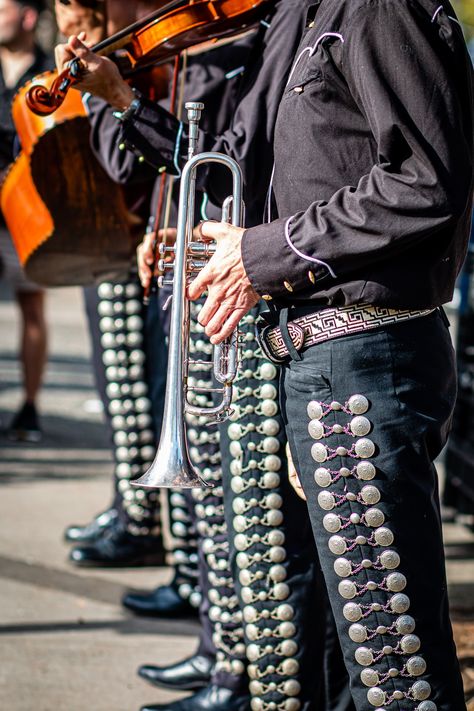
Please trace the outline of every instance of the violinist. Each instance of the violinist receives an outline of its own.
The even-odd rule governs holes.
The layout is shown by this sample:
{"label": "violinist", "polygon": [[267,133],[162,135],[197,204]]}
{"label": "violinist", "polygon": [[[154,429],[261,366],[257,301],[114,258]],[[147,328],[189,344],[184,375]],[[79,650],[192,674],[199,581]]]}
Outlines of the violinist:
{"label": "violinist", "polygon": [[[43,289],[26,278],[20,264],[11,238],[7,230],[3,217],[0,212],[0,259],[3,269],[3,275],[14,290],[22,320],[22,337],[20,351],[23,375],[24,402],[8,428],[9,439],[30,442],[38,442],[42,436],[37,410],[37,398],[41,385],[47,354],[47,326],[45,316],[45,293]],[[52,67],[53,60],[42,51],[35,41],[35,32],[39,14],[44,8],[44,3],[37,0],[0,0],[0,181],[14,159],[16,135],[11,114],[11,102],[19,87],[34,76]]]}

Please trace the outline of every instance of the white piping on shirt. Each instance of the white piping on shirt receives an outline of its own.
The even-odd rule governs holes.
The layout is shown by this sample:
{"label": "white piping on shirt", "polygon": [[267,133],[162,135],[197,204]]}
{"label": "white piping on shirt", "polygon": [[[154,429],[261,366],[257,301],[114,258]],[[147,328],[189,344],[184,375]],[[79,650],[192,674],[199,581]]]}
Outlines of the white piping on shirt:
{"label": "white piping on shirt", "polygon": [[179,166],[179,154],[181,139],[184,127],[183,122],[180,121],[179,129],[178,129],[175,146],[174,155],[174,165],[178,174],[177,178],[181,176],[181,170]]}
{"label": "white piping on shirt", "polygon": [[302,56],[307,52],[309,53],[309,58],[313,55],[321,41],[329,37],[336,37],[343,43],[345,42],[344,37],[340,33],[334,32],[326,32],[321,35],[316,41],[313,46],[309,46],[303,49],[300,53],[295,61],[291,71],[288,78],[287,86],[291,80],[293,74]]}
{"label": "white piping on shirt", "polygon": [[[441,11],[445,11],[443,5],[440,5],[436,10],[432,18],[431,22],[433,23],[435,22],[438,15]],[[461,24],[455,17],[447,15],[448,19],[449,19],[454,22],[460,26],[461,26]]]}
{"label": "white piping on shirt", "polygon": [[285,237],[287,242],[289,246],[298,256],[306,261],[316,264],[323,267],[327,269],[330,274],[333,278],[337,278],[335,273],[329,265],[323,261],[311,256],[306,255],[296,248],[296,246],[292,243],[289,231],[290,224],[293,219],[293,216],[286,221],[285,226]]}

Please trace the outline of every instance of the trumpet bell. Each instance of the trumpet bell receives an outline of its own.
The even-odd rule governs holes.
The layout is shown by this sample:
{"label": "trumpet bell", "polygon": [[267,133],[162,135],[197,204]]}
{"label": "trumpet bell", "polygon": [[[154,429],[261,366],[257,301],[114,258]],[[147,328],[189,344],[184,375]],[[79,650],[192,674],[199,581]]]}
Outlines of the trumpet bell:
{"label": "trumpet bell", "polygon": [[166,447],[166,440],[164,440],[158,450],[154,460],[149,469],[139,478],[132,481],[131,484],[137,487],[154,489],[159,488],[199,488],[212,486],[199,475],[189,459],[186,448],[181,449],[178,447]]}

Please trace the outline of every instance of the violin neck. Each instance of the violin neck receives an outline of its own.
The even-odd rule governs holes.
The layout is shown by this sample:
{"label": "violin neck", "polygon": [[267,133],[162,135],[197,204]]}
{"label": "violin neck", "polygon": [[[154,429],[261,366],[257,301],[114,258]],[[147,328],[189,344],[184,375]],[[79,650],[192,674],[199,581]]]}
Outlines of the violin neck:
{"label": "violin neck", "polygon": [[102,56],[106,56],[120,49],[126,45],[135,33],[151,23],[158,20],[167,13],[182,6],[183,4],[187,4],[185,0],[171,0],[165,3],[158,9],[116,33],[98,43],[91,48],[93,52]]}

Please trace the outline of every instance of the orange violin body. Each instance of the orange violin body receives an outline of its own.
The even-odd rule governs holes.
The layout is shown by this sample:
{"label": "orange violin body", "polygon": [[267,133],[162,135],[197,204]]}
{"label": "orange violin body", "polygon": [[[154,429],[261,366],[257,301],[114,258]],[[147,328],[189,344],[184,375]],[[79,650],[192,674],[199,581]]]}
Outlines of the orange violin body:
{"label": "orange violin body", "polygon": [[[122,192],[108,177],[93,155],[89,145],[89,124],[79,92],[71,92],[53,118],[35,116],[25,106],[25,95],[31,85],[27,84],[19,91],[14,100],[12,110],[15,123],[23,149],[7,173],[0,194],[0,205],[20,259],[29,278],[38,283],[47,286],[86,284],[128,273],[133,247],[130,236],[129,217]],[[48,87],[55,80],[55,73],[47,73],[34,79]]]}

